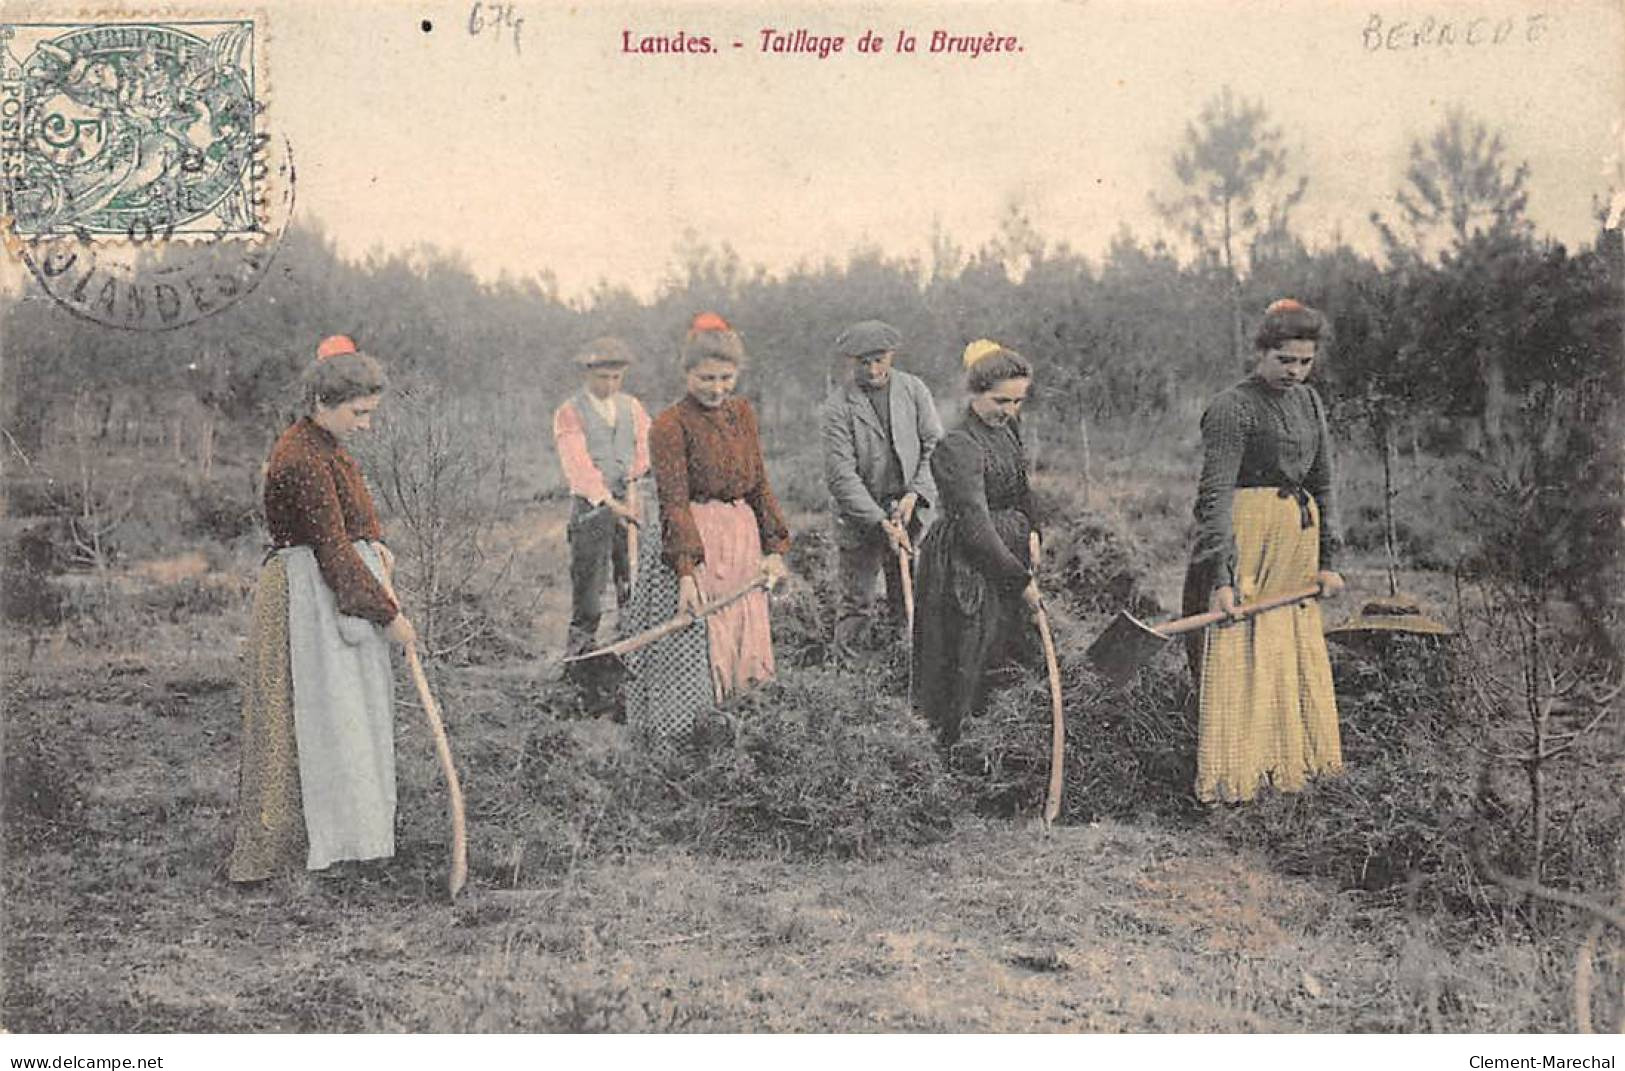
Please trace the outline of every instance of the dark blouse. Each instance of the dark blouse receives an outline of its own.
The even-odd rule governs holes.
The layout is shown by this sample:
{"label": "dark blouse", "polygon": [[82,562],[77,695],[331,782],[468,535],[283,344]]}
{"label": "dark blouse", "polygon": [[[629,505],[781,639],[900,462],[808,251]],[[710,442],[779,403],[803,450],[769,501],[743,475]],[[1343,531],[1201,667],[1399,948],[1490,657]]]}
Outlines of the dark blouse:
{"label": "dark blouse", "polygon": [[679,576],[690,575],[705,559],[705,550],[690,508],[692,502],[744,500],[756,515],[763,553],[784,553],[790,545],[789,531],[767,478],[754,411],[743,398],[731,397],[716,409],[708,409],[688,395],[656,416],[650,431],[651,462],[660,506],[663,557]]}
{"label": "dark blouse", "polygon": [[1001,588],[1023,588],[1031,577],[1024,544],[1034,519],[1024,449],[1015,423],[993,428],[967,409],[960,427],[946,434],[934,451],[930,461],[943,509],[938,524],[951,534],[967,561]]}
{"label": "dark blouse", "polygon": [[358,466],[332,435],[307,417],[290,426],[275,442],[267,467],[264,494],[265,513],[272,544],[278,548],[305,545],[313,549],[322,577],[335,594],[340,612],[386,625],[399,613],[396,605],[351,544],[354,539],[381,540],[381,524]]}
{"label": "dark blouse", "polygon": [[1251,377],[1213,398],[1201,421],[1204,458],[1195,507],[1197,530],[1193,563],[1213,567],[1217,583],[1234,585],[1237,556],[1232,523],[1232,496],[1235,488],[1276,487],[1311,496],[1319,507],[1320,568],[1331,569],[1336,547],[1332,531],[1333,508],[1329,435],[1321,401],[1311,386],[1299,384],[1280,392]]}

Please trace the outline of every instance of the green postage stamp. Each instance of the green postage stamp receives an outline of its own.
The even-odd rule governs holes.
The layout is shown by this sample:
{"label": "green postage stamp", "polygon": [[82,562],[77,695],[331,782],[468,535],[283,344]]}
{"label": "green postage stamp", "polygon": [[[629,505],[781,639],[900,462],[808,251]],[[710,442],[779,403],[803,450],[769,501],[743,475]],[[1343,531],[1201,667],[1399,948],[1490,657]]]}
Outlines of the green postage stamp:
{"label": "green postage stamp", "polygon": [[161,329],[179,326],[225,308],[250,290],[264,270],[291,210],[293,175],[288,147],[264,127],[262,44],[257,19],[0,24],[0,153],[7,245],[24,261],[47,292],[71,312],[118,328]]}

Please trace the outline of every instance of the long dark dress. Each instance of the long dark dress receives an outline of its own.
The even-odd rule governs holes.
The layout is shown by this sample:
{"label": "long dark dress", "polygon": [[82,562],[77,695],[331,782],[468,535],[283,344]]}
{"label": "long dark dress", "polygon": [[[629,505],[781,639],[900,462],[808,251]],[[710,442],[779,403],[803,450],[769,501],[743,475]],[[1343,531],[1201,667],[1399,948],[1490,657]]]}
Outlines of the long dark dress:
{"label": "long dark dress", "polygon": [[913,692],[917,707],[933,725],[945,746],[958,740],[964,718],[982,707],[988,690],[987,671],[1026,648],[1029,629],[1021,593],[1029,581],[1028,540],[1034,517],[1023,448],[1016,423],[992,428],[967,409],[960,426],[945,436],[930,459],[943,509],[923,542],[917,570]]}

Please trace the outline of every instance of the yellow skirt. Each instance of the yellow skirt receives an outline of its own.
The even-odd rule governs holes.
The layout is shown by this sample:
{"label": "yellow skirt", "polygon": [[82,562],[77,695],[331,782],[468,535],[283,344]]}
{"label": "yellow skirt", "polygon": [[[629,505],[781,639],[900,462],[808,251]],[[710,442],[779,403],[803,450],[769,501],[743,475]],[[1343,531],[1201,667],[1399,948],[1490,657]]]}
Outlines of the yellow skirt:
{"label": "yellow skirt", "polygon": [[[1319,603],[1311,601],[1270,611],[1236,624],[1211,627],[1206,632],[1201,678],[1196,794],[1201,800],[1250,800],[1265,779],[1281,792],[1299,791],[1310,776],[1339,771],[1342,763],[1336,704]],[[1243,604],[1312,584],[1319,569],[1319,509],[1311,505],[1313,525],[1302,528],[1298,503],[1270,488],[1243,488],[1233,494],[1233,527],[1238,551],[1237,598]]]}
{"label": "yellow skirt", "polygon": [[292,698],[288,585],[284,558],[273,555],[261,569],[254,604],[247,656],[243,669],[242,734],[235,839],[228,869],[229,879],[236,882],[258,881],[302,866],[306,844]]}

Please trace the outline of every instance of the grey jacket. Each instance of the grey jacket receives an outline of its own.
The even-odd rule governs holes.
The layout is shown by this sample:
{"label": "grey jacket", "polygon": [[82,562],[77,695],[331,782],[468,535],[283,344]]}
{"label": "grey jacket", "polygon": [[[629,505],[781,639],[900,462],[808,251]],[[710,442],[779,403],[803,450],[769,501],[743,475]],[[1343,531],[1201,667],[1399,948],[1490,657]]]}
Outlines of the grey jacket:
{"label": "grey jacket", "polygon": [[890,396],[893,443],[889,441],[863,389],[850,381],[830,395],[822,407],[821,424],[826,482],[833,499],[838,544],[851,547],[878,536],[878,525],[888,514],[870,490],[885,477],[887,453],[895,447],[907,490],[917,494],[916,516],[922,528],[930,524],[930,508],[937,502],[937,490],[930,467],[930,457],[942,435],[942,426],[928,387],[918,377],[893,369]]}

